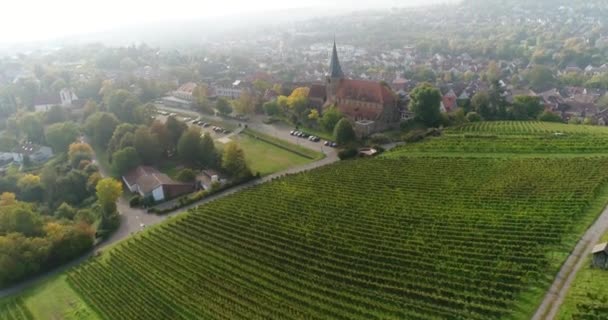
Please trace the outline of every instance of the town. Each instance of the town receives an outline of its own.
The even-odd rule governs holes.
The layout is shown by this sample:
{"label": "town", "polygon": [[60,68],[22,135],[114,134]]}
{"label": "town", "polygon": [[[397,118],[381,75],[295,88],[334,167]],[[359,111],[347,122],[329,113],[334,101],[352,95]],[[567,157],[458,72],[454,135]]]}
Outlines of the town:
{"label": "town", "polygon": [[[582,319],[606,316],[608,212],[605,208],[608,177],[608,8],[603,1],[491,1],[465,0],[411,7],[390,6],[278,20],[272,23],[201,33],[194,23],[175,34],[167,32],[150,41],[137,39],[109,41],[60,41],[0,46],[0,289],[0,316],[20,314],[16,319],[68,319],[71,312],[79,319],[340,318]],[[64,292],[66,301],[50,304],[49,290]],[[496,242],[495,252],[482,244]]]}

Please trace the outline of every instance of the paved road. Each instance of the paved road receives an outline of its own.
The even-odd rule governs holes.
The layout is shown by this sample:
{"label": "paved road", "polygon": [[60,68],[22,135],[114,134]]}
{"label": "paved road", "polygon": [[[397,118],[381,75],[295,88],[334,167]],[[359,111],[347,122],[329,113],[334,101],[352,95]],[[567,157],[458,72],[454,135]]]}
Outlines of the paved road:
{"label": "paved road", "polygon": [[[339,160],[337,156],[337,152],[332,148],[325,147],[322,151],[325,153],[326,157],[318,161],[283,171],[243,184],[234,187],[204,199],[198,202],[172,213],[160,216],[153,214],[149,214],[142,209],[130,208],[126,199],[120,198],[117,204],[117,208],[120,213],[121,219],[120,227],[105,241],[99,244],[95,247],[93,252],[88,253],[60,267],[9,288],[0,290],[0,298],[6,296],[16,294],[52,276],[65,271],[87,260],[94,252],[115,244],[127,238],[131,235],[142,230],[142,225],[149,226],[157,224],[165,220],[170,217],[180,214],[190,209],[201,205],[224,197],[247,188],[264,183],[281,176],[310,170],[333,163]],[[256,126],[256,130],[259,130],[267,134],[272,134],[280,138],[288,138],[295,139],[289,133],[290,129],[287,127],[281,127],[274,130],[271,126],[249,123],[250,127]],[[318,149],[319,144],[301,138],[301,145],[317,147]],[[106,178],[110,174],[100,167],[100,174]],[[87,139],[83,136],[82,141],[87,142]],[[97,162],[94,156],[94,162]]]}
{"label": "paved road", "polygon": [[585,259],[591,252],[592,248],[600,239],[602,235],[608,228],[608,206],[593,224],[580,239],[574,249],[570,254],[558,273],[554,281],[532,319],[535,320],[550,320],[555,318],[564,299],[578,271],[583,267]]}

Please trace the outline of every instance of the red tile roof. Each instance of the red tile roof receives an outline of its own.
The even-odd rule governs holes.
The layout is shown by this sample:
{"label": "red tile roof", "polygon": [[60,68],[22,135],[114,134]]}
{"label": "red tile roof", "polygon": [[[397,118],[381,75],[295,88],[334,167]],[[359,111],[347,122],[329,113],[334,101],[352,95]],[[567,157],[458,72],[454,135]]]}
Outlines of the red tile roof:
{"label": "red tile roof", "polygon": [[395,97],[391,90],[384,85],[378,82],[359,80],[341,79],[336,95],[337,98],[354,100],[366,102],[371,102],[383,104],[391,104],[395,102]]}
{"label": "red tile roof", "polygon": [[311,98],[324,99],[326,95],[326,88],[324,85],[318,84],[312,84],[309,91],[309,98]]}

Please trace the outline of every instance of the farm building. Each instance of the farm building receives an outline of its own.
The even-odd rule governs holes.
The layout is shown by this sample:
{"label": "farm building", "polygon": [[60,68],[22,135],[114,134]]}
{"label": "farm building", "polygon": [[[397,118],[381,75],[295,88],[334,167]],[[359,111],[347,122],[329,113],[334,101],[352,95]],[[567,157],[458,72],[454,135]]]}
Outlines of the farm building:
{"label": "farm building", "polygon": [[139,166],[124,176],[122,178],[128,188],[132,192],[137,193],[144,197],[151,197],[158,202],[174,198],[194,191],[194,184],[181,183],[173,181],[171,178],[154,168],[145,166]]}
{"label": "farm building", "polygon": [[608,243],[603,243],[595,246],[592,251],[593,257],[592,263],[594,267],[605,269],[608,269]]}

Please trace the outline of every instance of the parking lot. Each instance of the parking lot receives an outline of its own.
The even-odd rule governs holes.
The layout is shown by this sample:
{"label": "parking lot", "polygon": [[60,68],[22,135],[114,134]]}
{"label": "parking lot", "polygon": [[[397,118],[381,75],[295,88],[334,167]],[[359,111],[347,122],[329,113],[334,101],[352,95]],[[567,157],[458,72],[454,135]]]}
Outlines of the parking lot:
{"label": "parking lot", "polygon": [[325,146],[334,148],[337,147],[337,143],[332,141],[326,140],[321,140],[321,138],[313,135],[310,135],[304,132],[296,130],[292,130],[291,132],[290,130],[290,135],[313,142],[318,143],[316,142],[321,143]]}

